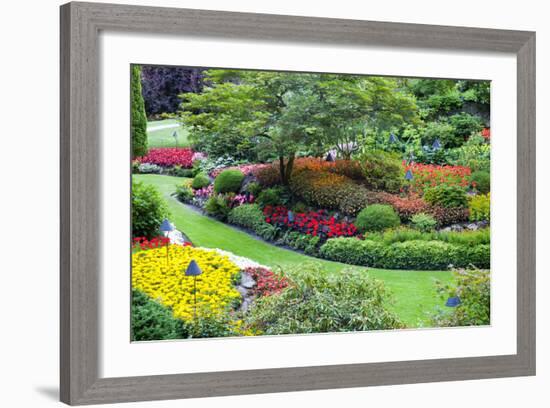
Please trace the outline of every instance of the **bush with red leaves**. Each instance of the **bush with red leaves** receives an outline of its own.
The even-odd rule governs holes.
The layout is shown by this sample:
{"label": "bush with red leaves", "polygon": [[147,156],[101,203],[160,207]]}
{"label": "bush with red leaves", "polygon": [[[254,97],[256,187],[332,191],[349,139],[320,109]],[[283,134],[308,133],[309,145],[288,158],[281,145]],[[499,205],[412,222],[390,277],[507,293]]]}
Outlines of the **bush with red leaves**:
{"label": "bush with red leaves", "polygon": [[253,292],[258,296],[267,296],[278,293],[288,286],[288,280],[284,277],[278,275],[266,268],[260,267],[248,267],[243,270],[252,277],[256,282]]}

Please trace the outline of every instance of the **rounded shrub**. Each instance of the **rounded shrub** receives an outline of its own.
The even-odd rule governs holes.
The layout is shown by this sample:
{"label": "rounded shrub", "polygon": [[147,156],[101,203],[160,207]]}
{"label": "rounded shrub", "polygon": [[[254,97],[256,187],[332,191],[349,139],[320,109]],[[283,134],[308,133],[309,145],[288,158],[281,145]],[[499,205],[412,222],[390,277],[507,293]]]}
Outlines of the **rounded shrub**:
{"label": "rounded shrub", "polygon": [[430,204],[436,206],[440,206],[446,208],[466,208],[468,205],[467,195],[463,187],[441,184],[440,185],[427,189],[424,195],[424,200]]}
{"label": "rounded shrub", "polygon": [[159,235],[159,228],[164,218],[168,217],[169,212],[165,203],[160,193],[154,186],[144,184],[140,182],[133,182],[131,195],[132,197],[131,203],[132,221],[132,235],[135,237],[142,237],[151,238]]}
{"label": "rounded shrub", "polygon": [[469,215],[471,221],[490,221],[490,193],[483,195],[477,195],[469,198]]}
{"label": "rounded shrub", "polygon": [[268,205],[275,206],[282,204],[282,189],[274,187],[276,188],[268,188],[264,190],[257,196],[256,201],[260,206],[264,207]]}
{"label": "rounded shrub", "polygon": [[233,169],[229,169],[221,172],[216,178],[214,182],[214,191],[217,193],[237,193],[240,188],[245,176],[240,170]]}
{"label": "rounded shrub", "polygon": [[360,232],[375,231],[379,231],[390,228],[396,227],[400,225],[400,218],[392,207],[388,205],[378,204],[374,204],[363,209],[358,215],[354,224]]}
{"label": "rounded shrub", "polygon": [[474,171],[470,176],[470,182],[473,188],[474,188],[479,192],[483,194],[490,192],[490,173],[487,171]]}
{"label": "rounded shrub", "polygon": [[196,175],[193,180],[191,186],[194,189],[200,189],[206,187],[210,184],[210,180],[207,174],[201,172]]}
{"label": "rounded shrub", "polygon": [[428,214],[423,213],[419,213],[411,216],[411,223],[412,227],[422,232],[427,232],[431,231],[435,228],[437,224],[437,220],[432,216]]}
{"label": "rounded shrub", "polygon": [[234,208],[229,212],[228,219],[229,223],[254,230],[256,226],[265,222],[263,213],[257,204],[244,204]]}

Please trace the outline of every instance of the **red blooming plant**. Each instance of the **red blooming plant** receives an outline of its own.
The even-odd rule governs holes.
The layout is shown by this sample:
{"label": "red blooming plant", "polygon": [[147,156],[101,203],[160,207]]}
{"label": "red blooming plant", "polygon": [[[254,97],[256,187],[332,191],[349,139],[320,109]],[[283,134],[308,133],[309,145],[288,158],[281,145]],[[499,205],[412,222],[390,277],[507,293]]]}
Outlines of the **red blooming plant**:
{"label": "red blooming plant", "polygon": [[469,184],[468,178],[471,173],[470,167],[460,166],[441,165],[414,163],[414,162],[409,164],[404,163],[405,172],[411,171],[413,177],[410,181],[410,192],[421,194],[428,188],[443,184],[451,186],[458,186],[467,187]]}
{"label": "red blooming plant", "polygon": [[243,270],[252,277],[256,281],[256,285],[254,291],[257,296],[267,296],[278,293],[288,286],[288,280],[284,277],[276,274],[272,271],[266,268],[260,267],[248,267]]}
{"label": "red blooming plant", "polygon": [[489,140],[490,138],[490,128],[485,128],[481,131],[481,135],[484,139]]}
{"label": "red blooming plant", "polygon": [[[164,247],[170,244],[170,238],[162,236],[158,236],[149,240],[145,237],[137,237],[133,238],[132,243],[132,250],[142,250],[153,249],[157,248]],[[181,245],[186,246],[192,246],[191,242],[185,242]]]}
{"label": "red blooming plant", "polygon": [[137,237],[133,238],[132,243],[132,249],[140,249],[142,250],[158,248],[166,246],[170,243],[170,239],[166,237],[162,236],[158,236],[149,240],[145,237]]}
{"label": "red blooming plant", "polygon": [[343,220],[338,220],[333,216],[329,215],[326,210],[311,211],[304,213],[299,213],[289,214],[289,210],[283,206],[265,206],[264,211],[265,221],[275,226],[300,232],[305,234],[319,237],[321,241],[331,238],[340,237],[349,237],[356,236],[358,232],[354,224]]}
{"label": "red blooming plant", "polygon": [[193,164],[193,157],[194,153],[192,149],[188,148],[151,148],[146,156],[139,157],[135,160],[141,163],[149,163],[164,167],[180,166],[184,168],[191,168]]}

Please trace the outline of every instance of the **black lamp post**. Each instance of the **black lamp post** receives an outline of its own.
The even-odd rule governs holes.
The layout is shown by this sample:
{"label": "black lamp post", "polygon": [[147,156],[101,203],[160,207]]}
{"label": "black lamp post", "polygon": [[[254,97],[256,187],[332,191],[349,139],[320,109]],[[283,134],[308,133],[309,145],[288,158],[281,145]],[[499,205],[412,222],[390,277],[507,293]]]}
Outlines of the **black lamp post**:
{"label": "black lamp post", "polygon": [[446,302],[445,306],[450,307],[456,307],[460,305],[461,303],[461,301],[459,297],[457,296],[453,296],[455,297],[449,297]]}
{"label": "black lamp post", "polygon": [[[175,229],[168,219],[164,219],[160,227],[160,230],[164,235],[167,239],[169,233]],[[166,246],[166,252],[167,266],[169,266],[169,251],[168,246],[169,248],[169,242]]]}
{"label": "black lamp post", "polygon": [[197,280],[197,276],[201,275],[202,271],[198,265],[195,260],[191,260],[185,272],[185,276],[193,276],[194,280],[194,310],[193,317],[194,321],[196,318],[197,296],[196,298],[197,290],[196,282]]}
{"label": "black lamp post", "polygon": [[174,131],[172,135],[175,140],[175,146],[177,149],[178,145],[178,135],[177,131]]}

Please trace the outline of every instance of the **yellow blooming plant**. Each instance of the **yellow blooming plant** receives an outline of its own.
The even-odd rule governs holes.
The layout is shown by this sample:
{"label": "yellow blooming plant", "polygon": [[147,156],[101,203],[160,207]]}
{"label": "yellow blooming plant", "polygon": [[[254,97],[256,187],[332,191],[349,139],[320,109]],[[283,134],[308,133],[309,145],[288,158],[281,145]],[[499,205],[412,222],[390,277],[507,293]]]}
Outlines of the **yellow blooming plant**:
{"label": "yellow blooming plant", "polygon": [[226,257],[212,251],[188,246],[170,245],[170,246],[135,252],[132,256],[132,287],[141,291],[172,310],[174,316],[185,321],[192,321],[194,311],[194,277],[185,276],[185,271],[191,260],[195,260],[203,272],[197,279],[197,313],[200,318],[200,313],[220,314],[225,313],[233,302],[240,300],[241,296],[233,284],[235,278],[240,269]]}

